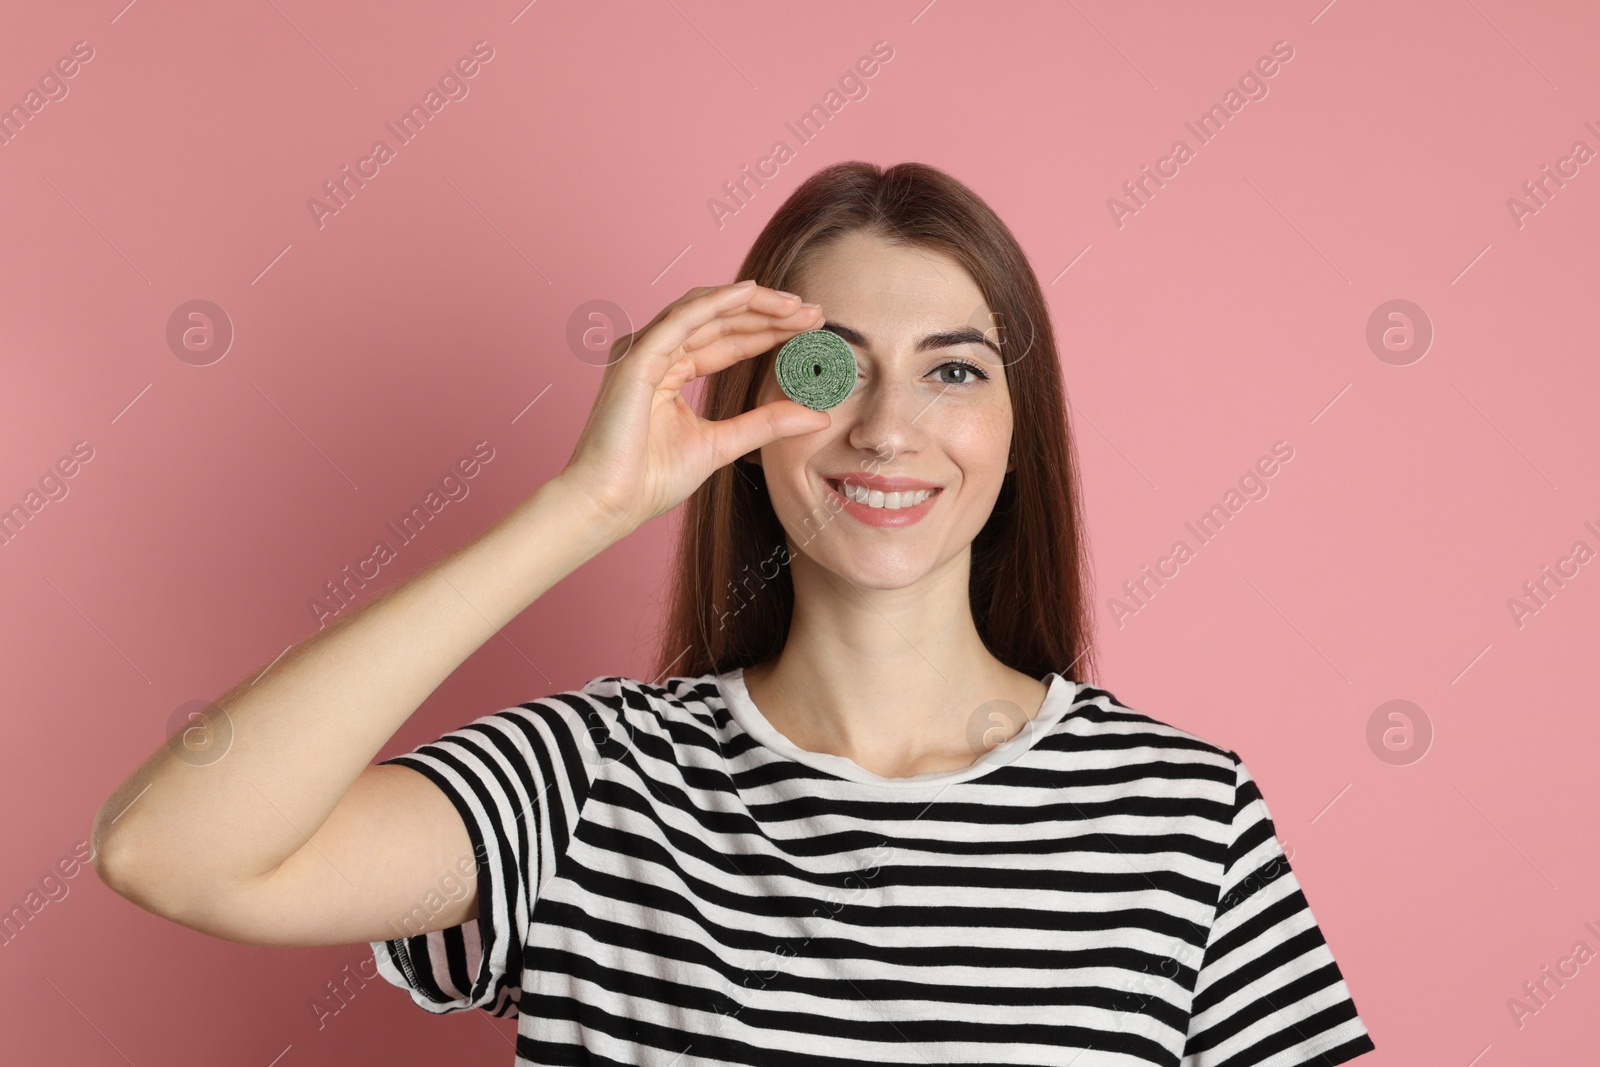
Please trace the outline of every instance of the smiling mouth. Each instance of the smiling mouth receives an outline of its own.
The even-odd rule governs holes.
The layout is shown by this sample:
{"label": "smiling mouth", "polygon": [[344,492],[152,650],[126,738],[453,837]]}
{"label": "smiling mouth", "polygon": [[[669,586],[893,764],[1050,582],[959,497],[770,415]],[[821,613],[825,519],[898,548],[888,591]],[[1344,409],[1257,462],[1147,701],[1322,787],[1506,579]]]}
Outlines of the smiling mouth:
{"label": "smiling mouth", "polygon": [[871,490],[854,483],[849,483],[836,479],[824,479],[827,485],[846,499],[862,506],[887,511],[900,510],[918,506],[942,492],[942,487],[931,489],[909,490],[887,493],[880,490]]}

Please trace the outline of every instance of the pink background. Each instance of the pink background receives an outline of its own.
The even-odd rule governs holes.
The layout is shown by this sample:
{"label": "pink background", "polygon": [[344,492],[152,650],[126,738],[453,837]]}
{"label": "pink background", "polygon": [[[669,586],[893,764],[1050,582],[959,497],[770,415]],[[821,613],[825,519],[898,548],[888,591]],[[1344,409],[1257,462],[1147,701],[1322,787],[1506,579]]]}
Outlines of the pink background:
{"label": "pink background", "polygon": [[[567,344],[568,319],[588,300],[612,300],[640,325],[691,286],[726,283],[767,217],[804,177],[835,160],[928,161],[966,181],[1009,222],[1047,286],[1077,421],[1094,555],[1101,682],[1127,704],[1240,752],[1256,776],[1378,1050],[1363,1064],[1566,1064],[1595,1045],[1600,963],[1589,963],[1519,1028],[1506,1003],[1581,941],[1600,951],[1594,724],[1600,564],[1591,561],[1519,627],[1507,602],[1581,540],[1600,551],[1593,309],[1600,229],[1600,162],[1589,162],[1520,227],[1506,203],[1580,141],[1600,150],[1600,12],[1591,3],[1238,3],[1229,5],[810,3],[784,14],[750,3],[187,3],[110,1],[19,9],[0,36],[0,105],[18,101],[80,39],[95,52],[0,153],[3,382],[0,392],[0,508],[19,503],[79,440],[94,454],[0,553],[6,705],[0,909],[20,905],[88,832],[95,809],[190,701],[212,699],[317,628],[309,603],[483,439],[496,455],[362,596],[462,545],[562,467],[600,375]],[[319,1028],[312,1002],[365,947],[279,950],[216,941],[138,911],[82,870],[0,950],[0,1004],[12,1063],[309,1065],[377,1062],[510,1063],[513,1025],[480,1013],[434,1018],[376,979]],[[441,687],[388,749],[409,748],[482,713],[614,673],[648,677],[674,515],[647,526],[543,597]],[[455,99],[319,229],[306,203],[371,143],[480,39],[495,51]],[[1278,440],[1294,458],[1140,610],[1117,623],[1107,601],[1156,560]],[[194,298],[219,304],[237,332],[223,359],[197,367],[168,348],[167,319]],[[1436,331],[1424,357],[1393,366],[1367,346],[1368,316],[1394,298],[1416,302]],[[1435,732],[1425,758],[1395,766],[1367,741],[1374,709],[1395,698],[1415,702]],[[1281,39],[1294,54],[1209,145],[1185,130]],[[881,40],[894,55],[807,145],[785,128]],[[706,204],[782,138],[796,157],[719,228]],[[1183,137],[1197,153],[1120,228],[1106,203]]]}

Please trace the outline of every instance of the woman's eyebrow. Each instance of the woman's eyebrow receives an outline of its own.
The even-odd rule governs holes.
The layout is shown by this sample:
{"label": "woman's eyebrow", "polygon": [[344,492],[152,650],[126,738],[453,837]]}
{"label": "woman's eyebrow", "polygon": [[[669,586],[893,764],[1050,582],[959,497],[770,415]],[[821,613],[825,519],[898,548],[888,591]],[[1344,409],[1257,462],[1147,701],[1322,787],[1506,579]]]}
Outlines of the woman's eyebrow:
{"label": "woman's eyebrow", "polygon": [[[981,344],[991,349],[998,356],[1004,358],[998,347],[982,332],[972,326],[958,329],[941,331],[926,335],[917,344],[917,352],[923,352],[941,348],[973,343]],[[870,349],[870,341],[857,330],[839,323],[825,322],[820,328],[834,333],[850,343],[862,348]]]}

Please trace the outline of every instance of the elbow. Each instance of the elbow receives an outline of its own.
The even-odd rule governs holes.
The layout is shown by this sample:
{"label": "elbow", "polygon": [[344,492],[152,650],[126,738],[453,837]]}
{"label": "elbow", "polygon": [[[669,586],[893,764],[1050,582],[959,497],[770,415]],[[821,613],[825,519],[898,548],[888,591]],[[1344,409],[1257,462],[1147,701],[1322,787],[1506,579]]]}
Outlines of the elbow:
{"label": "elbow", "polygon": [[145,911],[196,931],[243,941],[235,930],[243,898],[238,881],[221,875],[211,865],[197,861],[194,848],[182,845],[160,821],[130,813],[126,787],[107,800],[97,813],[91,837],[93,848],[90,859],[97,876],[109,889]]}
{"label": "elbow", "polygon": [[142,794],[142,787],[128,783],[106,800],[96,814],[91,837],[92,849],[91,858],[96,875],[109,889],[145,910],[180,922],[188,905],[182,896],[187,879],[174,876],[170,858],[149,839],[147,820],[141,820],[134,805]]}
{"label": "elbow", "polygon": [[94,870],[100,881],[117,894],[142,909],[184,926],[199,929],[195,908],[197,903],[188,890],[194,884],[179,876],[149,848],[140,845],[137,836],[119,827],[102,828],[97,818],[92,857]]}
{"label": "elbow", "polygon": [[117,894],[147,908],[138,873],[138,861],[130,835],[115,824],[126,809],[126,802],[120,799],[120,790],[102,805],[96,815],[91,838],[92,847],[91,858],[94,870],[100,881]]}

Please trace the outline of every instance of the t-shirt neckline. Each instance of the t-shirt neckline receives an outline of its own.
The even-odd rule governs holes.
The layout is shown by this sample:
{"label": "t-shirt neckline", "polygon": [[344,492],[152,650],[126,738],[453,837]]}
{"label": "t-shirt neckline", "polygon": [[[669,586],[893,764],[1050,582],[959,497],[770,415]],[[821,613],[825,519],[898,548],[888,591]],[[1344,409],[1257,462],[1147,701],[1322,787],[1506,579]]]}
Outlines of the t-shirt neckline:
{"label": "t-shirt neckline", "polygon": [[725,707],[738,726],[759,743],[783,757],[841,779],[884,788],[913,789],[944,786],[973,779],[1020,760],[1072,710],[1078,685],[1055,671],[1046,676],[1047,693],[1032,723],[1009,741],[988,750],[970,765],[957,770],[896,777],[877,775],[844,756],[804,749],[792,742],[768,721],[753,701],[743,680],[743,666],[714,675]]}

